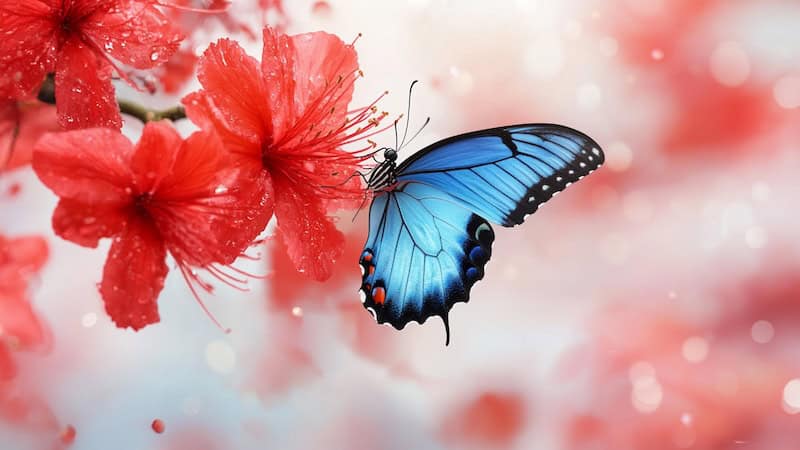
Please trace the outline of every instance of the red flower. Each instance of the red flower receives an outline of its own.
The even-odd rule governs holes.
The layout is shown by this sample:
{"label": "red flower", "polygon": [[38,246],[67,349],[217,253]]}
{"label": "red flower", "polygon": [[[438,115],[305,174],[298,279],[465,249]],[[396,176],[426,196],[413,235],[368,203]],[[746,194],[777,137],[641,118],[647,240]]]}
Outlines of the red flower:
{"label": "red flower", "polygon": [[341,255],[344,238],[328,215],[330,209],[340,206],[339,200],[359,202],[363,196],[359,179],[344,181],[358,169],[368,147],[352,153],[343,150],[342,146],[370,136],[385,113],[376,116],[374,104],[347,114],[354,83],[359,76],[356,53],[352,45],[346,45],[336,36],[321,32],[298,35],[289,37],[267,27],[264,31],[264,49],[261,63],[246,54],[235,42],[223,39],[211,45],[199,60],[198,77],[204,89],[184,98],[188,116],[201,127],[216,129],[229,150],[244,164],[262,167],[263,182],[275,192],[275,214],[290,256],[298,270],[318,280],[328,279],[333,262]]}
{"label": "red flower", "polygon": [[157,69],[156,74],[166,94],[175,94],[184,86],[189,79],[193,77],[195,68],[198,58],[190,47],[178,51],[163,65]]}
{"label": "red flower", "polygon": [[19,2],[4,1],[0,7],[0,35],[5,36],[0,42],[0,98],[27,98],[38,90],[47,73],[55,72],[55,91],[60,123],[65,128],[82,128],[96,126],[121,128],[121,118],[115,99],[111,80],[113,68],[125,79],[126,75],[112,63],[112,58],[138,69],[148,69],[166,61],[177,49],[182,38],[181,34],[154,5],[153,0],[28,0]]}
{"label": "red flower", "polygon": [[138,329],[159,320],[156,301],[167,273],[165,257],[168,250],[194,292],[191,282],[197,282],[208,291],[212,287],[197,279],[193,267],[202,268],[224,280],[230,277],[221,272],[219,266],[228,266],[250,245],[269,219],[265,185],[250,182],[251,175],[244,169],[232,168],[226,160],[227,154],[218,138],[211,132],[197,132],[184,141],[165,121],[146,124],[140,142],[135,147],[119,132],[107,129],[91,129],[46,135],[35,148],[33,166],[40,179],[61,198],[53,216],[53,229],[61,237],[87,247],[96,247],[99,238],[114,237],[105,268],[100,290],[108,313],[117,326]]}
{"label": "red flower", "polygon": [[55,107],[39,102],[24,102],[13,100],[0,100],[0,172],[17,168],[29,164],[31,160],[33,147],[37,140],[46,132],[59,130],[56,117]]}
{"label": "red flower", "polygon": [[0,381],[14,377],[16,373],[16,367],[11,357],[11,350],[34,349],[46,346],[49,341],[49,333],[32,308],[28,298],[28,282],[41,268],[47,260],[48,251],[46,243],[41,237],[22,237],[10,239],[0,234]]}

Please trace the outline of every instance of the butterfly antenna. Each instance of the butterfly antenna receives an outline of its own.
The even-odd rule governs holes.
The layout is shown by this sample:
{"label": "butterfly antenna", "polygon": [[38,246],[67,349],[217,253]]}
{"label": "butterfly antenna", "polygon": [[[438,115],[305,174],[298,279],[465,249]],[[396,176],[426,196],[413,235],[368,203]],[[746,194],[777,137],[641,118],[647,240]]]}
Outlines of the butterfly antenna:
{"label": "butterfly antenna", "polygon": [[[421,127],[420,127],[408,141],[405,145],[407,145],[411,143],[423,130],[430,122],[430,117],[428,117]],[[400,150],[399,148],[398,151]]]}
{"label": "butterfly antenna", "polygon": [[411,109],[411,105],[412,95],[414,85],[419,81],[417,80],[413,80],[409,88],[407,107],[407,114],[405,127],[402,140],[399,147],[396,149],[402,148],[406,140],[407,135],[411,117],[410,113]]}
{"label": "butterfly antenna", "polygon": [[399,118],[395,120],[393,125],[394,129],[395,139],[395,144],[394,148],[397,149],[398,149],[399,146],[398,141],[398,131],[397,126],[399,119]]}

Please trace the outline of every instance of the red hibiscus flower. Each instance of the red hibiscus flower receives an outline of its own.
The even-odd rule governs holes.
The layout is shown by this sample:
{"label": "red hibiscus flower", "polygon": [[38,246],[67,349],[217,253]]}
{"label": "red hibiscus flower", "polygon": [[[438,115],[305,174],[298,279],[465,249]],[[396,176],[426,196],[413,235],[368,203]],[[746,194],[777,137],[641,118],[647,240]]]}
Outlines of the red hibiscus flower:
{"label": "red hibiscus flower", "polygon": [[264,31],[264,46],[261,64],[246,54],[236,42],[223,39],[211,45],[200,59],[197,73],[203,89],[184,98],[188,116],[201,127],[216,129],[227,147],[243,164],[261,167],[263,180],[274,192],[278,230],[297,269],[318,280],[330,277],[333,262],[341,255],[344,238],[328,215],[329,210],[338,206],[340,200],[358,201],[364,196],[358,178],[345,182],[358,168],[368,147],[349,153],[341,147],[372,135],[385,113],[378,114],[374,104],[348,113],[354,82],[360,76],[355,49],[332,34],[319,32],[289,37],[267,27]]}
{"label": "red hibiscus flower", "polygon": [[41,268],[47,260],[48,252],[46,242],[40,237],[26,237],[10,238],[0,235],[0,381],[15,377],[16,367],[11,357],[11,350],[34,349],[46,346],[49,341],[49,333],[43,323],[39,320],[28,299],[28,282]]}
{"label": "red hibiscus flower", "polygon": [[59,130],[56,117],[55,107],[39,102],[28,102],[12,100],[0,101],[0,172],[17,168],[29,164],[31,160],[33,147],[37,140],[46,132]]}
{"label": "red hibiscus flower", "polygon": [[87,129],[47,135],[40,140],[34,151],[33,167],[39,178],[61,198],[53,216],[53,229],[61,237],[87,247],[96,247],[99,238],[114,237],[99,289],[108,313],[117,326],[138,329],[159,320],[156,301],[167,273],[165,258],[167,251],[171,254],[193,292],[192,281],[209,291],[211,287],[198,279],[192,268],[203,268],[224,281],[232,279],[220,269],[229,265],[250,245],[269,219],[270,209],[264,185],[250,181],[256,177],[243,168],[233,168],[226,159],[228,155],[213,132],[197,132],[184,141],[166,121],[146,124],[140,142],[134,147],[129,140],[117,131],[108,129]]}
{"label": "red hibiscus flower", "polygon": [[121,119],[111,82],[113,68],[121,77],[126,78],[125,73],[115,66],[110,57],[138,69],[148,69],[166,61],[177,49],[183,36],[154,5],[152,0],[29,0],[17,2],[7,1],[0,4],[0,35],[5,36],[0,42],[0,98],[27,98],[37,91],[47,73],[55,73],[55,93],[60,123],[63,127],[72,129],[97,126],[121,128]]}

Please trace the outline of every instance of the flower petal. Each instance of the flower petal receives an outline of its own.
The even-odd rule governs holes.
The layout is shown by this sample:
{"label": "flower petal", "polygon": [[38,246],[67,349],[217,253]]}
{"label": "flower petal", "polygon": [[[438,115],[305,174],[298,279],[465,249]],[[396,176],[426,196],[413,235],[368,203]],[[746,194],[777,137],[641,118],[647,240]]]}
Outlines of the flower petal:
{"label": "flower petal", "polygon": [[213,263],[229,264],[244,252],[264,229],[272,214],[271,185],[265,180],[266,172],[256,165],[237,167],[230,165],[224,148],[218,137],[212,131],[196,132],[186,140],[177,155],[172,174],[163,180],[153,200],[152,214],[158,225],[159,230],[171,253],[179,263],[195,266],[203,266]]}
{"label": "flower petal", "polygon": [[[27,296],[26,289],[12,290],[0,289],[0,323],[4,336],[12,337],[16,345],[23,349],[30,350],[46,346],[50,343],[50,334],[46,326],[40,321]],[[0,340],[0,346],[4,345]]]}
{"label": "flower petal", "polygon": [[296,82],[294,96],[295,114],[297,118],[307,115],[313,115],[316,128],[325,130],[341,126],[345,121],[349,104],[352,98],[354,86],[353,81],[358,68],[357,54],[352,45],[347,45],[337,36],[323,32],[314,32],[292,36],[291,40],[295,49],[295,66],[294,75]]}
{"label": "flower petal", "polygon": [[341,256],[344,245],[344,236],[335,226],[332,219],[326,215],[323,203],[302,185],[294,185],[282,176],[276,176],[274,180],[275,198],[275,212],[278,222],[278,230],[287,246],[287,253],[299,271],[306,273],[315,280],[324,281],[331,276],[334,263]]}
{"label": "flower petal", "polygon": [[34,149],[33,168],[40,180],[58,196],[93,205],[110,205],[121,204],[129,201],[132,176],[128,167],[133,149],[131,142],[119,132],[112,130],[99,128],[47,134],[38,142]]}
{"label": "flower petal", "polygon": [[260,148],[258,143],[253,141],[252,135],[249,139],[241,136],[232,130],[223,118],[223,114],[214,106],[210,96],[204,91],[198,91],[190,94],[182,99],[188,118],[200,128],[208,130],[215,130],[230,153],[243,156],[245,160],[255,161],[260,155]]}
{"label": "flower petal", "polygon": [[26,236],[16,237],[9,239],[0,236],[0,252],[4,257],[3,259],[6,266],[10,264],[26,274],[39,271],[48,259],[48,248],[46,240],[39,236]]}
{"label": "flower petal", "polygon": [[92,127],[121,128],[122,121],[111,81],[112,69],[110,65],[96,56],[95,51],[76,39],[68,39],[61,48],[56,66],[55,89],[60,125],[67,129],[79,129]]}
{"label": "flower petal", "polygon": [[0,171],[10,170],[30,164],[32,159],[33,148],[38,139],[47,132],[60,130],[57,120],[55,106],[36,102],[18,102],[12,100],[5,103],[5,107],[0,107],[4,111],[0,113]]}
{"label": "flower petal", "polygon": [[124,228],[128,216],[123,208],[112,206],[95,206],[67,199],[61,199],[58,204],[53,214],[52,223],[55,233],[62,238],[86,247],[95,248],[101,238],[113,236],[121,232]]}
{"label": "flower petal", "polygon": [[166,250],[156,230],[151,224],[141,220],[134,220],[129,223],[124,233],[113,241],[104,269],[103,278],[100,287],[100,292],[105,304],[105,308],[114,323],[121,328],[132,327],[135,331],[160,320],[157,305],[157,298],[162,289],[168,270],[165,260]]}
{"label": "flower petal", "polygon": [[163,88],[164,92],[168,94],[176,94],[187,84],[190,79],[193,79],[194,73],[198,58],[192,48],[179,49],[175,54],[173,54],[167,62],[158,69],[156,75]]}
{"label": "flower petal", "polygon": [[165,63],[177,50],[184,37],[179,28],[154,6],[152,1],[143,2],[139,0],[117,0],[114,8],[100,8],[82,28],[83,32],[92,38],[114,58],[138,69],[147,69]]}
{"label": "flower petal", "polygon": [[[231,131],[256,144],[271,135],[270,113],[267,109],[265,100],[267,92],[256,60],[251,57],[235,42],[228,39],[221,39],[207,48],[198,64],[198,78],[207,94]],[[255,156],[260,158],[260,148],[256,148]]]}
{"label": "flower petal", "polygon": [[51,7],[41,1],[32,0],[23,2],[3,2],[0,11],[0,33],[3,37],[0,41],[0,97],[9,98],[24,98],[34,94],[44,79],[46,73],[53,70],[54,62],[53,53],[51,49],[55,47],[56,37],[53,20],[48,16]]}
{"label": "flower petal", "polygon": [[148,122],[145,126],[139,141],[135,148],[131,163],[134,179],[139,192],[150,192],[159,184],[162,179],[170,174],[177,153],[183,142],[181,137],[168,120],[156,122]]}
{"label": "flower petal", "polygon": [[273,134],[278,140],[286,133],[287,129],[291,128],[296,119],[294,111],[295,97],[295,50],[291,39],[287,35],[267,26],[263,31],[263,45],[261,69],[266,85],[269,90],[268,100],[272,117]]}

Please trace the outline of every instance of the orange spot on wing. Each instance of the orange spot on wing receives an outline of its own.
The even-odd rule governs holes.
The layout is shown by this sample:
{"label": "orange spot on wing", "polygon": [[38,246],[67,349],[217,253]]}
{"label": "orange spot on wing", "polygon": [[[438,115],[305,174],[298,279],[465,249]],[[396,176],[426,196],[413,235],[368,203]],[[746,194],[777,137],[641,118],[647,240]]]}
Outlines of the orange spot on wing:
{"label": "orange spot on wing", "polygon": [[369,269],[369,273],[370,275],[374,274],[375,270],[375,266],[370,266]]}
{"label": "orange spot on wing", "polygon": [[385,300],[385,289],[381,287],[376,287],[373,291],[372,295],[375,303],[380,305],[384,304]]}
{"label": "orange spot on wing", "polygon": [[364,255],[363,259],[368,262],[372,260],[372,256],[373,257],[371,253],[368,253]]}

